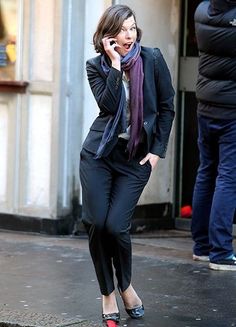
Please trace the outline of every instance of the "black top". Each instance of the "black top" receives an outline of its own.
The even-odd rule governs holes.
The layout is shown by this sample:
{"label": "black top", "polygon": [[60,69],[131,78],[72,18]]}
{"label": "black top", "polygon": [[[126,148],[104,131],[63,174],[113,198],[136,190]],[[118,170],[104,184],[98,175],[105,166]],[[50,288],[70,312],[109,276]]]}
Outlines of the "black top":
{"label": "black top", "polygon": [[[146,135],[146,151],[157,155],[163,158],[165,157],[174,114],[174,106],[173,104],[174,92],[168,67],[159,49],[154,49],[146,47],[141,47],[141,55],[143,62],[144,79],[143,84],[144,111],[143,114],[143,129]],[[111,115],[115,115],[117,111],[122,87],[122,76],[123,72],[112,67],[107,77],[101,67],[101,57],[100,55],[87,61],[86,66],[89,83],[94,96],[100,110],[98,117],[94,121],[84,142],[83,147],[89,151],[96,153],[107,123]],[[112,149],[118,140],[118,136],[121,131],[119,124],[112,142],[108,143],[106,154]]]}

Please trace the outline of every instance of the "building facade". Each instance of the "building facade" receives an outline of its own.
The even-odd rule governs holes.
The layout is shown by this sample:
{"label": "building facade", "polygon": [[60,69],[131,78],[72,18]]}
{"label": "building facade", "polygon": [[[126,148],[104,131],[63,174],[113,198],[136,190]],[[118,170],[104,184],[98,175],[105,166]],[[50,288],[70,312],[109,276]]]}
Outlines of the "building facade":
{"label": "building facade", "polygon": [[[134,218],[134,231],[150,230],[160,227],[173,227],[180,208],[192,200],[184,201],[183,185],[185,170],[183,166],[185,147],[183,137],[186,128],[186,103],[191,92],[193,97],[197,58],[197,54],[190,55],[185,51],[188,47],[187,40],[191,39],[192,13],[199,1],[177,0],[132,0],[128,1],[82,0],[0,0],[0,79],[0,228],[14,229],[54,234],[69,234],[78,229],[81,215],[81,191],[79,177],[79,156],[82,144],[90,125],[98,112],[86,78],[85,63],[88,58],[95,56],[92,39],[98,20],[105,8],[113,3],[128,4],[136,13],[139,25],[143,31],[142,45],[160,48],[168,64],[172,77],[175,90],[176,120],[172,130],[166,159],[160,161],[141,197]],[[196,107],[191,113],[194,117]]]}

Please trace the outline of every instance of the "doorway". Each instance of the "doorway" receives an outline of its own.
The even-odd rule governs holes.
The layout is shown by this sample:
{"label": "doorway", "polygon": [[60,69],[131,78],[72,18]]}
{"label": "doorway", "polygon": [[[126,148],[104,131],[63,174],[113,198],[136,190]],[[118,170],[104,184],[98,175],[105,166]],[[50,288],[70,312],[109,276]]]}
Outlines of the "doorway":
{"label": "doorway", "polygon": [[[178,158],[177,163],[177,168],[176,211],[176,217],[181,217],[181,208],[186,207],[191,208],[193,191],[197,170],[199,163],[199,156],[197,144],[197,101],[195,95],[195,90],[197,78],[198,64],[198,52],[196,39],[195,35],[194,16],[195,11],[198,5],[202,0],[182,0],[182,22],[180,58],[180,72],[178,98],[179,98],[177,119],[178,131],[178,139],[177,154]],[[191,210],[187,211],[187,218],[191,218]]]}
{"label": "doorway", "polygon": [[[187,211],[188,215],[184,217],[181,214],[181,208],[188,206],[191,208],[193,191],[197,170],[199,163],[199,154],[197,144],[198,129],[197,124],[197,101],[195,96],[195,92],[198,70],[198,52],[195,34],[194,17],[195,10],[202,0],[183,0],[182,3],[181,49],[179,81],[179,88],[178,92],[179,98],[177,120],[177,127],[178,131],[177,144],[176,187],[176,210],[175,214],[176,218],[176,228],[189,229],[191,220],[185,218],[191,218],[191,212]],[[233,231],[233,235],[236,235],[236,210],[235,210]]]}

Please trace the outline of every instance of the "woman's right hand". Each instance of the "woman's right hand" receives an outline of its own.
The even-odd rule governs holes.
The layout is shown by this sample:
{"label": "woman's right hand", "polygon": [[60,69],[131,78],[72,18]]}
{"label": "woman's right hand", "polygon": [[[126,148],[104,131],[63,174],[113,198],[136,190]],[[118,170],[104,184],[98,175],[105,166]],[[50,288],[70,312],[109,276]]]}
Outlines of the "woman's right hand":
{"label": "woman's right hand", "polygon": [[109,57],[112,63],[112,66],[117,69],[120,70],[120,54],[114,49],[120,47],[116,42],[116,39],[114,38],[108,37],[104,37],[102,40],[104,49],[106,53]]}

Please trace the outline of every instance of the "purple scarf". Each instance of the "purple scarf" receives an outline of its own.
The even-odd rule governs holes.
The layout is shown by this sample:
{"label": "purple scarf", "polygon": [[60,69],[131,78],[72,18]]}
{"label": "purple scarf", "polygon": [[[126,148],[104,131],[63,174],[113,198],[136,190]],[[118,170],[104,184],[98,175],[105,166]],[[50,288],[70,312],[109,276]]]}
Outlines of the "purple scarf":
{"label": "purple scarf", "polygon": [[[131,127],[130,138],[127,146],[130,159],[135,155],[140,139],[142,129],[143,121],[143,66],[142,59],[140,55],[141,48],[139,43],[136,42],[130,52],[126,56],[121,59],[121,69],[129,72],[130,82],[130,101],[131,123]],[[111,116],[108,122],[104,131],[103,136],[95,157],[96,159],[102,157],[109,143],[112,139],[115,133],[119,121],[121,120],[122,132],[126,131],[127,126],[126,119],[126,98],[125,91],[122,84],[122,89],[121,96],[117,112],[115,116]],[[102,67],[104,72],[108,75],[110,68],[106,61],[104,56],[102,56]]]}

